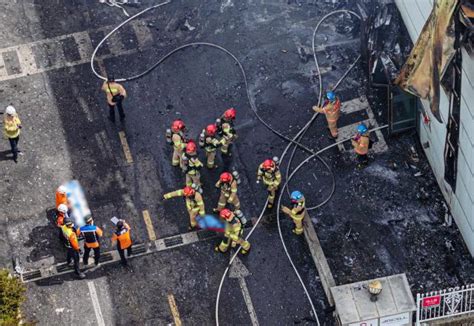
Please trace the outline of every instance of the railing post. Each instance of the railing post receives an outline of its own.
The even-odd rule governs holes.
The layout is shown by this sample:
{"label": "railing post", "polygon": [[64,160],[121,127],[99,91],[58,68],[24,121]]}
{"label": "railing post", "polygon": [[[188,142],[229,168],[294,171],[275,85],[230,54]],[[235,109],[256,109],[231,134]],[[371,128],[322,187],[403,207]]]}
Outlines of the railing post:
{"label": "railing post", "polygon": [[420,295],[421,294],[417,293],[416,311],[416,326],[420,326]]}

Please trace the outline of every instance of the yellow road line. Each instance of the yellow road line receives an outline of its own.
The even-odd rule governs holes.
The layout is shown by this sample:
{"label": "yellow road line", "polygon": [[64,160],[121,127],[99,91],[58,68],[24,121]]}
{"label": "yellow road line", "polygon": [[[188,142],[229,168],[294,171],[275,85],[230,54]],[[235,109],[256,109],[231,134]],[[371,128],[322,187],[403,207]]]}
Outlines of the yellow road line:
{"label": "yellow road line", "polygon": [[149,210],[145,210],[141,213],[143,214],[143,218],[145,222],[149,238],[151,241],[155,241],[156,239],[156,235],[154,229],[149,212],[147,211]]}
{"label": "yellow road line", "polygon": [[174,294],[168,294],[168,300],[171,311],[175,322],[175,326],[182,326],[182,324],[179,313],[177,307],[175,299],[173,295]]}
{"label": "yellow road line", "polygon": [[120,131],[119,134],[120,139],[123,149],[126,160],[129,164],[133,163],[133,159],[131,153],[126,136],[124,131]]}

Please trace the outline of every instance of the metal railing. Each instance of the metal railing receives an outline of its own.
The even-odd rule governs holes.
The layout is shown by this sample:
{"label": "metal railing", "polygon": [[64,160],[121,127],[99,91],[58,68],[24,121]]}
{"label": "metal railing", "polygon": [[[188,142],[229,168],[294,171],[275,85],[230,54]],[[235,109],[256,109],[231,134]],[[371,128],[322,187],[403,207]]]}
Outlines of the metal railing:
{"label": "metal railing", "polygon": [[416,326],[432,321],[444,319],[449,319],[458,316],[474,313],[474,283],[466,286],[452,288],[421,294],[417,294]]}

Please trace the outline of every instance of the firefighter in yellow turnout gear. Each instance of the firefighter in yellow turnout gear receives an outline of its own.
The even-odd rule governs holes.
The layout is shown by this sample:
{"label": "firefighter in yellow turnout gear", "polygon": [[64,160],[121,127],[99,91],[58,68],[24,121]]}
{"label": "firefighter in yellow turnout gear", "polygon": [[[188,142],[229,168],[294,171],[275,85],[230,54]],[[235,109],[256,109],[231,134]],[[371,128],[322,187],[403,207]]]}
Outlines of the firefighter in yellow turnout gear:
{"label": "firefighter in yellow turnout gear", "polygon": [[202,195],[193,188],[189,186],[187,186],[182,189],[179,189],[175,191],[171,192],[164,195],[164,199],[169,199],[175,197],[185,197],[186,207],[189,215],[190,223],[190,229],[197,227],[196,216],[201,215],[201,216],[205,215],[205,207]]}
{"label": "firefighter in yellow turnout gear", "polygon": [[197,147],[195,143],[191,141],[189,141],[186,146],[185,154],[184,152],[183,157],[183,170],[186,174],[186,185],[188,186],[195,185],[199,187],[201,186],[200,175],[200,170],[203,166],[202,162],[199,159],[197,155]]}
{"label": "firefighter in yellow turnout gear", "polygon": [[167,140],[173,147],[172,166],[179,166],[183,168],[182,156],[184,151],[186,147],[186,142],[184,134],[185,126],[184,122],[181,120],[175,120],[172,124],[171,129],[166,130],[166,136]]}
{"label": "firefighter in yellow turnout gear", "polygon": [[232,204],[235,211],[236,210],[240,210],[240,202],[239,198],[237,194],[238,190],[238,182],[236,178],[229,172],[225,172],[221,174],[219,179],[215,186],[220,190],[220,195],[217,207],[214,211],[219,212],[224,209],[227,203]]}
{"label": "firefighter in yellow turnout gear", "polygon": [[286,214],[294,221],[295,227],[293,231],[296,235],[300,235],[304,233],[303,225],[303,221],[305,214],[305,199],[303,195],[300,191],[293,191],[290,196],[291,202],[291,208],[282,205],[281,208],[282,212]]}
{"label": "firefighter in yellow turnout gear", "polygon": [[262,178],[264,183],[267,187],[268,193],[268,208],[272,208],[275,199],[276,193],[279,188],[281,181],[281,174],[277,165],[274,160],[270,159],[266,159],[259,167],[257,173],[257,182],[258,184]]}
{"label": "firefighter in yellow turnout gear", "polygon": [[250,250],[251,246],[249,242],[243,239],[243,228],[242,224],[232,211],[228,209],[224,209],[220,211],[220,217],[226,221],[225,232],[225,238],[219,245],[215,247],[215,251],[223,253],[227,252],[230,245],[233,249],[238,245],[242,246],[241,253],[246,255]]}
{"label": "firefighter in yellow turnout gear", "polygon": [[356,168],[360,169],[368,165],[368,152],[371,145],[371,140],[370,140],[368,127],[362,122],[357,128],[357,132],[355,136],[351,139],[354,150],[357,156],[358,163]]}
{"label": "firefighter in yellow turnout gear", "polygon": [[221,150],[222,155],[232,155],[229,151],[230,145],[237,139],[237,135],[234,128],[233,124],[236,117],[236,110],[233,108],[229,108],[231,109],[226,110],[222,116],[218,121],[220,121],[219,126],[219,133],[222,137],[221,142],[222,143]]}
{"label": "firefighter in yellow turnout gear", "polygon": [[335,139],[338,137],[338,133],[337,122],[340,116],[340,111],[341,103],[333,91],[328,91],[326,95],[326,100],[322,107],[313,106],[313,110],[316,112],[325,114],[327,120],[328,126],[329,131],[332,138]]}
{"label": "firefighter in yellow turnout gear", "polygon": [[215,163],[215,160],[218,147],[222,145],[222,141],[218,140],[216,136],[217,132],[217,126],[214,124],[212,124],[207,126],[205,130],[202,131],[199,141],[199,145],[205,149],[206,155],[207,160],[206,165],[208,169],[213,169],[218,167]]}

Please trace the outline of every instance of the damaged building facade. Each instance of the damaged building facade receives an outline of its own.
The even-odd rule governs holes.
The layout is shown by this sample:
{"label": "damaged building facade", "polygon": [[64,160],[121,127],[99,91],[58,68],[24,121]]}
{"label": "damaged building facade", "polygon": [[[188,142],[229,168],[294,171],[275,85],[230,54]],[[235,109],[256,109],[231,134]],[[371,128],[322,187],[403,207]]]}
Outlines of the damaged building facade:
{"label": "damaged building facade", "polygon": [[[430,73],[424,72],[424,76],[418,72],[418,76],[411,75],[404,80],[417,77],[414,83],[422,84],[421,91],[427,93],[427,99],[422,99],[417,122],[417,126],[421,143],[432,167],[438,183],[453,216],[462,234],[470,253],[474,256],[474,100],[474,54],[471,47],[472,31],[471,19],[474,9],[471,1],[442,1],[428,0],[394,0],[416,49],[421,42],[430,43],[426,38],[426,31],[431,28],[431,38],[442,37],[443,41],[427,50],[421,49],[409,69],[415,70],[426,63],[421,63],[420,55],[427,55],[431,61],[438,52],[440,65],[434,69],[429,66]],[[448,6],[456,3],[456,9],[452,11],[452,29],[446,28],[445,36],[439,27],[450,8],[443,12],[441,6],[443,2]],[[449,38],[454,42],[451,53],[445,52]],[[434,19],[430,19],[435,4],[439,16]]]}

